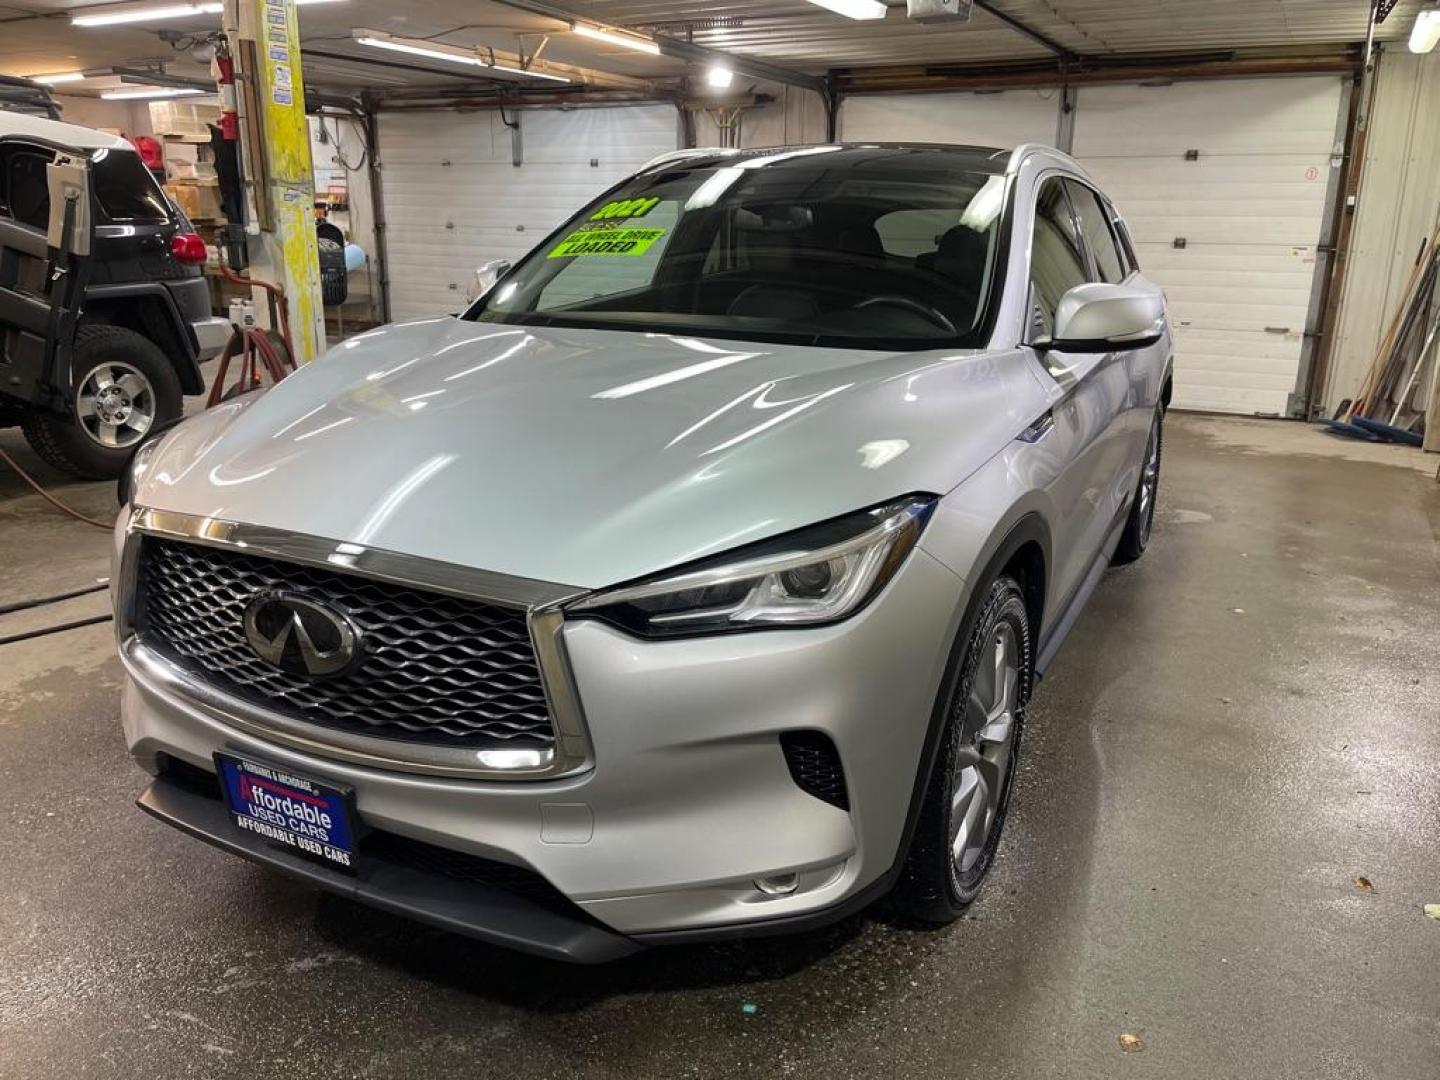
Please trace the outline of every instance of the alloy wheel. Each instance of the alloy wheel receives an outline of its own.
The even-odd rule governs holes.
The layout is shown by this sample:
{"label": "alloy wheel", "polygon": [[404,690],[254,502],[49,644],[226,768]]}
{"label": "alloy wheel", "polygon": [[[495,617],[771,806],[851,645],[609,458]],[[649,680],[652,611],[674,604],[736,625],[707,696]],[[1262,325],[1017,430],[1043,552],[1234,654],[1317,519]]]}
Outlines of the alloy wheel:
{"label": "alloy wheel", "polygon": [[82,380],[76,400],[76,414],[82,428],[93,441],[106,448],[125,448],[136,444],[146,435],[154,421],[157,407],[155,390],[148,379],[136,368],[128,363],[113,361],[96,365]]}
{"label": "alloy wheel", "polygon": [[954,767],[950,809],[951,856],[954,873],[963,880],[983,871],[1003,805],[1012,756],[1019,703],[1021,658],[1015,631],[1007,621],[997,625],[977,666],[969,696],[964,703]]}
{"label": "alloy wheel", "polygon": [[1160,467],[1160,425],[1158,419],[1152,426],[1143,467],[1139,494],[1140,504],[1139,508],[1141,536],[1142,544],[1148,542],[1153,522]]}

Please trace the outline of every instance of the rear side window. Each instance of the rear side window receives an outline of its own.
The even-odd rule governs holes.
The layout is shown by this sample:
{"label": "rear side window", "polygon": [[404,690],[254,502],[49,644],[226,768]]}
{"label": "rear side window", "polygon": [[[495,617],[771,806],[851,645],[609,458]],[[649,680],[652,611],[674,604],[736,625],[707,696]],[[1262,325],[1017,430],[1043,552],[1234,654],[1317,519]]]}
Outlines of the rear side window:
{"label": "rear side window", "polygon": [[46,168],[54,156],[50,152],[39,147],[11,144],[0,149],[0,195],[5,213],[16,222],[42,230],[48,228],[49,210],[48,182]]}
{"label": "rear side window", "polygon": [[97,151],[92,158],[93,165],[92,174],[96,199],[107,216],[113,221],[159,224],[170,220],[170,211],[164,196],[153,177],[137,153],[123,150],[109,149]]}
{"label": "rear side window", "polygon": [[1052,336],[1059,301],[1070,288],[1089,282],[1089,272],[1077,234],[1064,188],[1057,178],[1046,182],[1038,198],[1031,250],[1031,276],[1032,296],[1031,331],[1034,339]]}
{"label": "rear side window", "polygon": [[1067,180],[1067,186],[1082,237],[1093,256],[1100,281],[1113,284],[1120,282],[1128,275],[1109,222],[1109,214],[1094,191],[1082,184]]}

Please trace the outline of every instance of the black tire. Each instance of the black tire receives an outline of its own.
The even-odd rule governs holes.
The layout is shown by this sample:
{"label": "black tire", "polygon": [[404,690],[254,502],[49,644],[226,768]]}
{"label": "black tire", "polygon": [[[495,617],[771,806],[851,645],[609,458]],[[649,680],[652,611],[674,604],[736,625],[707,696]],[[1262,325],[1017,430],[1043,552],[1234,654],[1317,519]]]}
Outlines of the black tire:
{"label": "black tire", "polygon": [[[58,469],[81,478],[97,480],[114,479],[121,474],[147,433],[164,429],[181,416],[184,398],[173,364],[156,344],[133,330],[109,325],[92,324],[79,327],[76,333],[71,411],[67,416],[34,409],[23,418],[22,429],[29,444],[42,459]],[[137,374],[146,387],[135,399],[146,401],[150,419],[143,432],[130,427],[120,427],[116,445],[104,445],[92,427],[82,420],[80,391],[100,366],[113,363]]]}
{"label": "black tire", "polygon": [[[1011,577],[1003,576],[994,581],[983,596],[973,629],[965,642],[953,686],[947,688],[943,712],[945,726],[911,846],[891,903],[902,915],[926,924],[941,925],[955,920],[976,897],[994,861],[1008,811],[1033,676],[1033,657],[1028,613],[1021,587]],[[1017,665],[1010,724],[1008,757],[983,837],[966,850],[974,861],[963,867],[955,852],[958,831],[951,805],[963,785],[961,775],[979,752],[977,721],[971,698],[983,684],[982,662],[988,659],[999,669],[998,650],[1001,639],[1012,641]]]}
{"label": "black tire", "polygon": [[1151,535],[1158,496],[1163,445],[1163,407],[1155,413],[1140,476],[1125,527],[1112,559],[1113,564],[1126,564],[1137,560],[1145,551]]}

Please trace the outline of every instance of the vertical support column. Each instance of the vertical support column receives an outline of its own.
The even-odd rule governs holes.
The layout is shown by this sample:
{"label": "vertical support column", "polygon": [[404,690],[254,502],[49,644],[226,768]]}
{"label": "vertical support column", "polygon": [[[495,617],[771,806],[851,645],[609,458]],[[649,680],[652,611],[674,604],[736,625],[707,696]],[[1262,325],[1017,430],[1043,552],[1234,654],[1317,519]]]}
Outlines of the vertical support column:
{"label": "vertical support column", "polygon": [[1073,153],[1075,118],[1078,96],[1077,87],[1066,82],[1061,89],[1057,122],[1056,148],[1067,154]]}
{"label": "vertical support column", "polygon": [[[251,218],[251,276],[280,285],[286,297],[291,336],[298,364],[315,359],[325,348],[325,331],[314,208],[314,184],[308,123],[305,112],[298,23],[294,0],[227,0],[226,29],[236,44],[234,51],[241,77],[239,108],[246,177],[256,212]],[[268,310],[263,295],[257,297],[256,312]]]}

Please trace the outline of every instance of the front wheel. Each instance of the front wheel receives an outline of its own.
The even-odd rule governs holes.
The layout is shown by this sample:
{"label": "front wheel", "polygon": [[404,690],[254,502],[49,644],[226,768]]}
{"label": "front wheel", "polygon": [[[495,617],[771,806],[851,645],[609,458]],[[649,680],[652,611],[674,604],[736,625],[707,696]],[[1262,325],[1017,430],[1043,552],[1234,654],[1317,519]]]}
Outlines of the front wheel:
{"label": "front wheel", "polygon": [[182,415],[183,396],[174,367],[161,349],[142,335],[122,327],[94,324],[77,329],[73,357],[75,377],[71,415],[63,416],[35,410],[22,422],[26,439],[41,458],[58,469],[86,479],[111,479],[119,476],[140,443],[153,430],[160,430]]}
{"label": "front wheel", "polygon": [[1024,719],[1032,682],[1033,660],[1028,612],[1020,586],[1014,579],[1002,576],[990,585],[959,664],[959,672],[945,704],[942,740],[912,844],[892,901],[903,914],[928,923],[943,924],[954,920],[975,897],[993,862],[1008,811]]}

